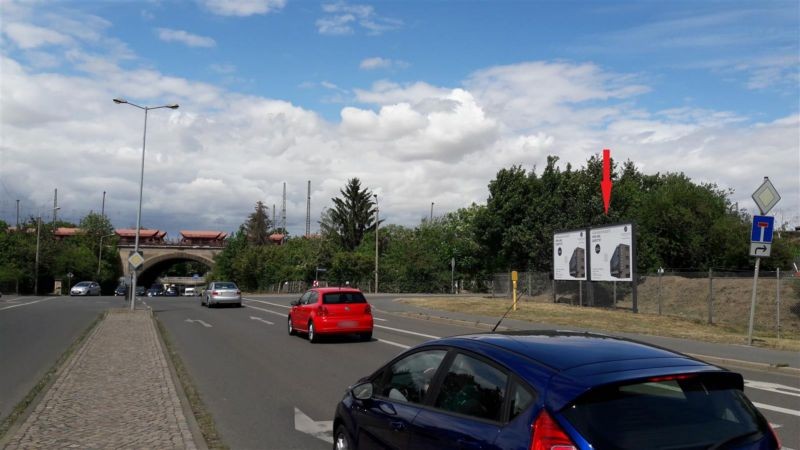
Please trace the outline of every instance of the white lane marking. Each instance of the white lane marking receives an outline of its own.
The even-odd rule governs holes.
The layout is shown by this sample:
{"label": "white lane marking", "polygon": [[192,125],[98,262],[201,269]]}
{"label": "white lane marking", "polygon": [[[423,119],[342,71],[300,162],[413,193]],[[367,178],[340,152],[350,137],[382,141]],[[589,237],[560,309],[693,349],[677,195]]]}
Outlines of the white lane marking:
{"label": "white lane marking", "polygon": [[379,325],[373,325],[374,327],[379,328],[385,329],[402,333],[409,334],[432,339],[438,339],[442,337],[437,336],[420,333],[391,327]]}
{"label": "white lane marking", "polygon": [[266,324],[270,325],[274,325],[274,323],[272,322],[259,317],[251,316],[250,315],[250,319],[260,321]]}
{"label": "white lane marking", "polygon": [[382,342],[386,344],[392,345],[398,347],[405,349],[409,349],[411,347],[410,346],[398,343],[391,341],[386,340],[378,338],[377,341]]}
{"label": "white lane marking", "polygon": [[209,328],[213,326],[201,320],[197,319],[193,320],[188,318],[184,321],[191,323],[199,323],[205,327]]}
{"label": "white lane marking", "polygon": [[245,307],[254,309],[273,314],[286,318],[287,318],[287,314],[285,313],[281,313],[257,307],[250,305],[246,305],[245,303]]}
{"label": "white lane marking", "polygon": [[373,319],[378,321],[385,322],[388,320],[386,319],[380,318],[373,316]]}
{"label": "white lane marking", "polygon": [[19,307],[26,306],[53,299],[59,297],[50,297],[46,298],[34,301],[31,302],[18,304],[2,308],[0,308],[0,311]]}
{"label": "white lane marking", "polygon": [[248,298],[243,298],[246,300],[262,303],[273,306],[289,309],[292,307],[284,305],[283,305],[265,301]]}
{"label": "white lane marking", "polygon": [[773,383],[751,380],[745,380],[745,386],[752,389],[762,390],[785,395],[800,397],[800,388]]}
{"label": "white lane marking", "polygon": [[296,407],[294,409],[294,421],[296,430],[313,436],[324,441],[333,444],[333,428],[332,430],[333,421],[315,421],[313,420]]}
{"label": "white lane marking", "polygon": [[790,409],[771,405],[761,403],[753,402],[753,404],[758,408],[781,413],[795,416],[800,417],[800,411]]}

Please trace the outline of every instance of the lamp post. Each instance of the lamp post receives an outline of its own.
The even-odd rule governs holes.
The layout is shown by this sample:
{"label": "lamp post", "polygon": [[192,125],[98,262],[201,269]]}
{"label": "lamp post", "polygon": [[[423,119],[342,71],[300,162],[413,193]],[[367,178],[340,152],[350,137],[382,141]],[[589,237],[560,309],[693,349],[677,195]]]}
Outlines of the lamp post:
{"label": "lamp post", "polygon": [[376,210],[375,233],[375,284],[374,293],[378,294],[378,284],[379,278],[378,274],[379,260],[379,241],[378,237],[379,225],[379,216],[378,195],[373,193],[375,200]]}
{"label": "lamp post", "polygon": [[98,262],[97,277],[99,283],[100,272],[101,268],[102,255],[103,243],[103,239],[107,237],[110,237],[115,235],[115,233],[111,233],[100,237],[100,241],[98,257]]}
{"label": "lamp post", "polygon": [[[142,194],[143,192],[143,180],[146,142],[147,116],[149,111],[163,108],[176,109],[180,106],[177,104],[165,105],[153,107],[141,106],[120,98],[116,98],[112,100],[117,104],[127,104],[135,107],[144,110],[144,125],[140,179],[139,200],[138,204],[136,228],[134,253],[139,253],[139,244],[141,220]],[[135,295],[137,279],[137,269],[132,268],[131,286],[130,295],[130,310],[134,310]]]}
{"label": "lamp post", "polygon": [[433,219],[433,214],[434,202],[431,202],[430,218],[429,221],[431,224]]}

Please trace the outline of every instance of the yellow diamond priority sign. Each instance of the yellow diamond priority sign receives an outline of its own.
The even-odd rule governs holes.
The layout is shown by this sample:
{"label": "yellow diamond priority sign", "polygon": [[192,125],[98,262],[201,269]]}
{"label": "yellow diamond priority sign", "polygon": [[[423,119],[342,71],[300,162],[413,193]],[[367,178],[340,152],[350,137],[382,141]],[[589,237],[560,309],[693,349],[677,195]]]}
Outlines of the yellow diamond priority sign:
{"label": "yellow diamond priority sign", "polygon": [[143,256],[142,256],[141,252],[131,252],[130,257],[129,255],[128,261],[131,265],[133,269],[137,269],[143,264],[144,260]]}

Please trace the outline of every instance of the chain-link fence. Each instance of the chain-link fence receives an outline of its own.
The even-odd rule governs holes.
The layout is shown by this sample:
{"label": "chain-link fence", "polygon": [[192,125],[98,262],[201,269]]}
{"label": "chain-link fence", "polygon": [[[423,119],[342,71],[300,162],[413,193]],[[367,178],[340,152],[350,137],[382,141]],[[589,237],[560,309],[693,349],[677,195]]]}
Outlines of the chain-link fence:
{"label": "chain-link fence", "polygon": [[[748,328],[754,281],[753,271],[719,271],[711,270],[706,272],[689,272],[667,271],[662,274],[642,274],[638,276],[637,293],[637,311],[643,313],[679,317],[705,323],[712,323],[740,330]],[[520,272],[518,276],[517,289],[523,296],[521,301],[561,303],[577,306],[616,308],[633,310],[633,286],[631,282],[553,281],[551,273],[534,273]],[[759,271],[753,329],[778,337],[800,338],[800,277],[791,272],[779,271]],[[489,282],[491,295],[496,297],[511,298],[511,273],[495,274]]]}

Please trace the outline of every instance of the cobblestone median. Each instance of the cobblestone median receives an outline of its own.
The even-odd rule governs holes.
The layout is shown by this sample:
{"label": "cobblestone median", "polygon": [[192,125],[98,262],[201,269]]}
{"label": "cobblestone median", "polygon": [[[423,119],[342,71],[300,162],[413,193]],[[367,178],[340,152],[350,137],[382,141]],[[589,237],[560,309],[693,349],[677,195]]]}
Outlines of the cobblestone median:
{"label": "cobblestone median", "polygon": [[68,362],[66,367],[22,426],[8,442],[6,449],[57,448],[101,449],[118,448],[176,449],[196,449],[186,418],[184,414],[164,355],[159,344],[150,311],[112,310],[80,349]]}

